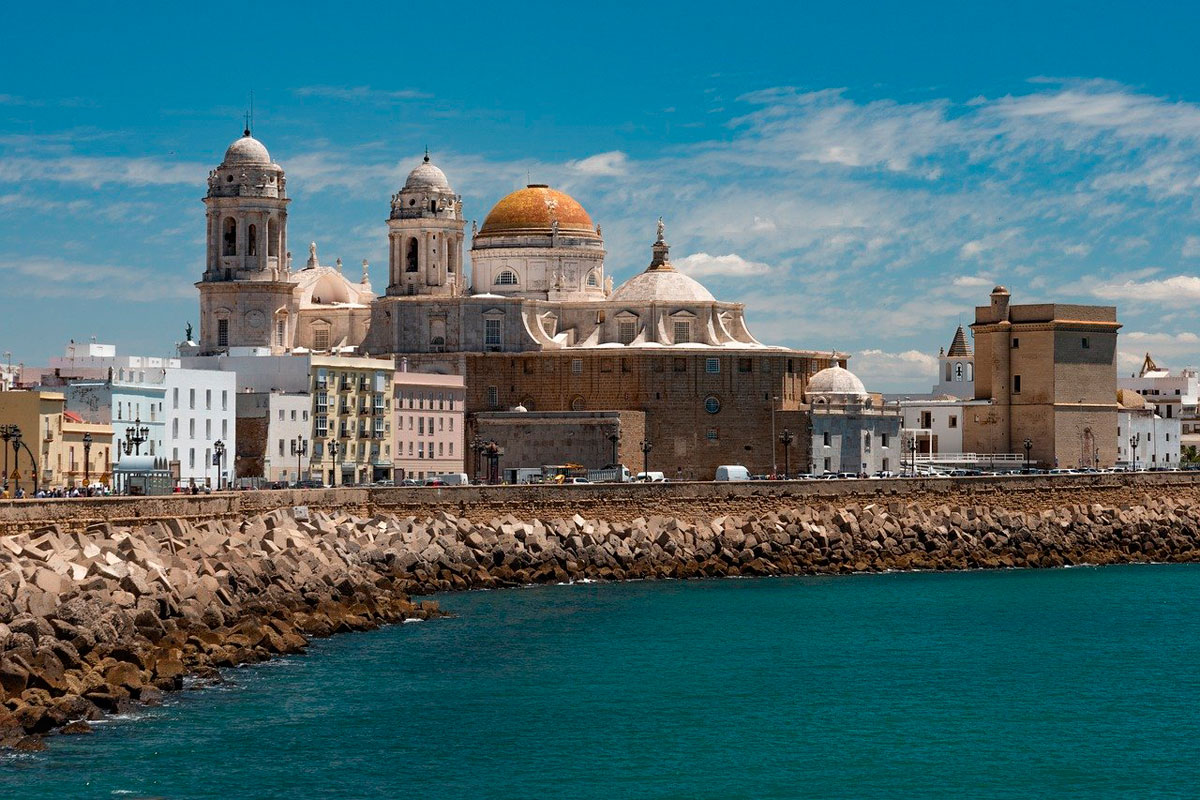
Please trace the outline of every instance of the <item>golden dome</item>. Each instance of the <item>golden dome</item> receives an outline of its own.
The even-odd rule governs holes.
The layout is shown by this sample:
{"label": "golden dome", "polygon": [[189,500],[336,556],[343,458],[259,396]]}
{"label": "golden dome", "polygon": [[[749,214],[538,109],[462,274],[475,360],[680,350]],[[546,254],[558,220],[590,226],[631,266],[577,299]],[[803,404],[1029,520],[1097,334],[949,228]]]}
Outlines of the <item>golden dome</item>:
{"label": "golden dome", "polygon": [[557,220],[560,232],[596,234],[594,225],[589,215],[575,199],[564,193],[539,184],[533,184],[508,195],[499,201],[488,214],[478,235],[526,233],[549,233],[553,222]]}

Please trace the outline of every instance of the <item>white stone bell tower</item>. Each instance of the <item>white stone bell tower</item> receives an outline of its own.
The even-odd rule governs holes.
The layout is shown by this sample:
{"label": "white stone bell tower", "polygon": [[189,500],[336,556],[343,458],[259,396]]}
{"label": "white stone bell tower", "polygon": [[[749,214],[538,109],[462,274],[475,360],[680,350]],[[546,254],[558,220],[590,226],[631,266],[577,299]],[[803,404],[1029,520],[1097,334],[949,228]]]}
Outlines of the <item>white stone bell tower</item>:
{"label": "white stone bell tower", "polygon": [[462,258],[464,234],[461,198],[453,192],[442,170],[431,163],[427,152],[422,163],[410,173],[403,188],[392,197],[389,230],[389,276],[386,294],[390,296],[461,296],[469,284],[464,275]]}
{"label": "white stone bell tower", "polygon": [[198,285],[201,296],[200,353],[228,352],[231,347],[270,347],[274,353],[289,350],[293,334],[292,291],[287,243],[287,207],[286,182],[283,169],[273,162],[265,146],[251,135],[248,127],[228,148],[220,165],[210,173],[205,202],[207,227],[205,271]]}
{"label": "white stone bell tower", "polygon": [[266,148],[247,131],[230,146],[221,164],[210,173],[205,201],[207,209],[207,255],[205,280],[271,280],[287,269],[287,210],[286,181],[282,167],[273,163]]}

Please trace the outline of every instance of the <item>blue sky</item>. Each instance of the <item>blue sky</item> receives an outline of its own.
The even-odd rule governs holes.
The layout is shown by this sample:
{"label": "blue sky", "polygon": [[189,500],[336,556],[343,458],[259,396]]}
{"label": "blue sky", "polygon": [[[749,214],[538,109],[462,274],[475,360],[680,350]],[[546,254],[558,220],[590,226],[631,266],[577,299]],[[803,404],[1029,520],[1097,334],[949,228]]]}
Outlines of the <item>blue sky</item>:
{"label": "blue sky", "polygon": [[120,10],[71,2],[9,8],[0,43],[0,349],[27,363],[43,363],[69,340],[96,336],[130,353],[167,354],[197,314],[196,280],[202,272],[204,178],[239,132],[251,89],[255,97],[255,132],[288,173],[290,247],[301,263],[308,241],[317,240],[323,261],[371,262],[377,290],[384,278],[388,200],[428,145],[475,220],[529,176],[573,193],[604,228],[608,270],[618,284],[646,266],[657,216],[665,217],[674,259],[721,298],[746,302],[752,331],[764,342],[854,353],[851,364],[873,390],[925,390],[933,380],[932,357],[997,282],[1009,287],[1016,301],[1116,303],[1123,323],[1121,369],[1129,372],[1147,349],[1171,368],[1200,364],[1194,309],[1200,293],[1200,76],[1194,55],[1200,12],[1184,4],[1083,3],[677,4],[398,4],[336,10],[330,4],[120,5]]}

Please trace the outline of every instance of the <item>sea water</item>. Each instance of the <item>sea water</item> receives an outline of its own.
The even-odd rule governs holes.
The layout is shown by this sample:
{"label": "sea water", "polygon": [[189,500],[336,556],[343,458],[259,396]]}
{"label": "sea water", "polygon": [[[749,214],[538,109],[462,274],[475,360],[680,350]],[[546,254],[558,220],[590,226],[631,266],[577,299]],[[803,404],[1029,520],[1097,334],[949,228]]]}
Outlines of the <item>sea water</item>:
{"label": "sea water", "polygon": [[164,706],[101,724],[93,736],[53,737],[46,753],[0,756],[0,798],[603,798],[863,798],[1200,797],[1200,564],[1054,570],[571,585],[445,595],[438,599],[455,617],[315,641],[307,655],[230,671],[220,687],[174,694]]}

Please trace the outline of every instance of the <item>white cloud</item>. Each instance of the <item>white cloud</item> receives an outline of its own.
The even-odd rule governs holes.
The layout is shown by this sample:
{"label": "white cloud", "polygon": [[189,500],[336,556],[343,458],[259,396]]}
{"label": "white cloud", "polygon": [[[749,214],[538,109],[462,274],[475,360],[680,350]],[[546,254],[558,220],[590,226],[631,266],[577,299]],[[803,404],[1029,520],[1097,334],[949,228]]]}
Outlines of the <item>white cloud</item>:
{"label": "white cloud", "polygon": [[55,258],[34,258],[0,257],[0,275],[11,275],[13,279],[6,282],[11,294],[32,297],[113,298],[127,301],[148,302],[179,298],[195,298],[195,291],[186,274],[171,275],[144,268],[76,262]]}
{"label": "white cloud", "polygon": [[627,155],[620,151],[611,151],[594,155],[580,160],[567,162],[567,168],[583,175],[592,176],[614,176],[626,174]]}
{"label": "white cloud", "polygon": [[1200,277],[1183,275],[1157,280],[1113,282],[1100,283],[1093,288],[1092,293],[1097,297],[1112,301],[1143,301],[1167,304],[1190,304],[1200,300]]}
{"label": "white cloud", "polygon": [[761,275],[771,272],[771,267],[766,263],[750,261],[736,254],[713,256],[704,251],[686,256],[673,262],[679,270],[693,276],[740,276]]}
{"label": "white cloud", "polygon": [[958,276],[952,281],[952,285],[956,287],[974,289],[991,287],[996,284],[990,277],[982,276]]}
{"label": "white cloud", "polygon": [[934,356],[914,349],[895,353],[876,349],[868,349],[855,354],[849,362],[850,369],[861,378],[869,391],[892,391],[896,390],[929,391],[927,384],[932,385],[936,380],[938,362]]}
{"label": "white cloud", "polygon": [[161,159],[148,157],[110,157],[52,156],[42,157],[24,156],[0,159],[0,182],[17,182],[44,181],[63,183],[78,183],[93,187],[115,184],[136,186],[201,185],[209,169],[201,164],[165,161]]}
{"label": "white cloud", "polygon": [[1200,255],[1200,237],[1196,236],[1187,236],[1181,251],[1182,258],[1194,258]]}
{"label": "white cloud", "polygon": [[384,90],[374,89],[368,86],[347,87],[329,86],[310,86],[294,90],[294,94],[301,97],[311,97],[347,101],[386,103],[430,98],[432,95],[413,89],[391,90]]}

